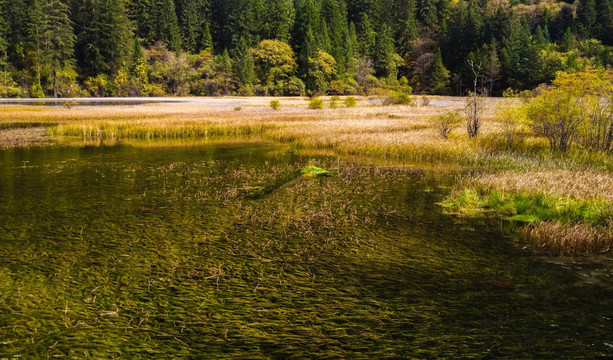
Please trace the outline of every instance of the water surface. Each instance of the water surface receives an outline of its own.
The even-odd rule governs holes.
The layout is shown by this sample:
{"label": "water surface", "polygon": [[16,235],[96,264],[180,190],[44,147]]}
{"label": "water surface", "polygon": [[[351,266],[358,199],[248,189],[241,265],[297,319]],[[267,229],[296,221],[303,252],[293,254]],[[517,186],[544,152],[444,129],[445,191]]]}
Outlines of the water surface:
{"label": "water surface", "polygon": [[[606,259],[560,259],[538,258],[515,249],[497,219],[459,221],[442,213],[437,203],[446,195],[452,180],[434,173],[362,166],[333,158],[300,155],[286,148],[265,144],[221,144],[192,146],[112,146],[17,148],[0,152],[0,358],[117,358],[134,359],[269,358],[282,359],[329,358],[604,358],[613,356],[613,299],[611,267]],[[310,164],[336,171],[330,178],[302,178],[298,170]]]}

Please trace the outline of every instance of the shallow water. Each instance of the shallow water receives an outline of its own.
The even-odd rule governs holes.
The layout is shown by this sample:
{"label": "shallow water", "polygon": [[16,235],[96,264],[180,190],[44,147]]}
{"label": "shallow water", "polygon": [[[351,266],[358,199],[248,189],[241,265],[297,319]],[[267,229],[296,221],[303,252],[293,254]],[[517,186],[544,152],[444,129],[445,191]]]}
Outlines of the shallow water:
{"label": "shallow water", "polygon": [[[288,359],[321,358],[603,358],[613,356],[613,283],[610,260],[601,258],[585,259],[536,258],[513,247],[497,219],[460,221],[444,214],[436,203],[446,195],[451,179],[433,173],[363,166],[329,157],[304,156],[271,144],[219,144],[192,146],[75,146],[7,149],[0,154],[0,358],[124,358],[128,359],[207,358],[265,358]],[[329,178],[304,178],[298,171],[309,163],[337,172]]]}

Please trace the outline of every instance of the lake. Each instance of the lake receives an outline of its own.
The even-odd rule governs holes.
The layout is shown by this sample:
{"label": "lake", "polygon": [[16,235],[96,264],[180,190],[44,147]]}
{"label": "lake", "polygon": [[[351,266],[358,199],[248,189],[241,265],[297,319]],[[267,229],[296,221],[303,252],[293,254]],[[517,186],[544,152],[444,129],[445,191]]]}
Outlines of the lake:
{"label": "lake", "polygon": [[[197,144],[156,143],[15,148],[0,151],[0,358],[236,359],[485,358],[613,358],[613,268],[610,258],[540,258],[516,248],[508,234],[511,225],[496,218],[460,219],[444,214],[438,203],[449,193],[455,174],[421,170],[371,166],[333,157],[299,153],[287,146],[239,141]],[[311,164],[329,170],[333,176],[307,177],[299,171]]]}

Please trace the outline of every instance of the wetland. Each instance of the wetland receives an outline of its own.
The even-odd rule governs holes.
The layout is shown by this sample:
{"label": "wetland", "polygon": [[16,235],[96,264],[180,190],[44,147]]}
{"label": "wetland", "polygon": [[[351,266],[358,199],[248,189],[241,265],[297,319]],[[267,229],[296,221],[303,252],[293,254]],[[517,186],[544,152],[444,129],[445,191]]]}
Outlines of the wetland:
{"label": "wetland", "polygon": [[[0,155],[0,358],[250,359],[423,358],[606,358],[613,357],[613,261],[607,253],[585,256],[541,256],[518,244],[516,223],[494,216],[460,217],[447,213],[441,204],[475,166],[531,169],[533,160],[523,158],[510,165],[507,155],[471,157],[468,150],[448,151],[455,143],[435,144],[424,135],[418,144],[411,143],[414,133],[426,134],[424,114],[438,113],[438,108],[370,107],[317,114],[288,106],[278,113],[260,106],[241,111],[164,104],[82,110],[17,108],[0,112],[4,124],[36,123],[36,127],[5,125],[2,131],[24,131],[39,140],[4,144]],[[551,160],[551,171],[581,167]],[[233,118],[230,125],[221,124],[220,114]],[[589,169],[607,174],[603,167]],[[427,150],[414,152],[417,145]]]}

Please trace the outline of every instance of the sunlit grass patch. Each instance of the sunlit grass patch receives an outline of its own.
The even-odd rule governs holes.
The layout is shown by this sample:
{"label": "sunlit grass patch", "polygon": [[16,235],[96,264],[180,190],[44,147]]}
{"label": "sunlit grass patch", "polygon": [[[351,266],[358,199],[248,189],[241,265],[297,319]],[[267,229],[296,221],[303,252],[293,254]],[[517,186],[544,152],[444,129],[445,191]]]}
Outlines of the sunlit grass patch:
{"label": "sunlit grass patch", "polygon": [[611,232],[613,228],[613,203],[605,200],[583,200],[560,196],[547,195],[542,193],[515,193],[476,187],[462,189],[440,203],[450,213],[462,216],[475,216],[480,214],[491,213],[500,215],[510,220],[527,226],[520,232],[525,241],[535,241],[528,246],[544,251],[551,245],[550,251],[562,253],[577,253],[609,251],[612,239]]}

